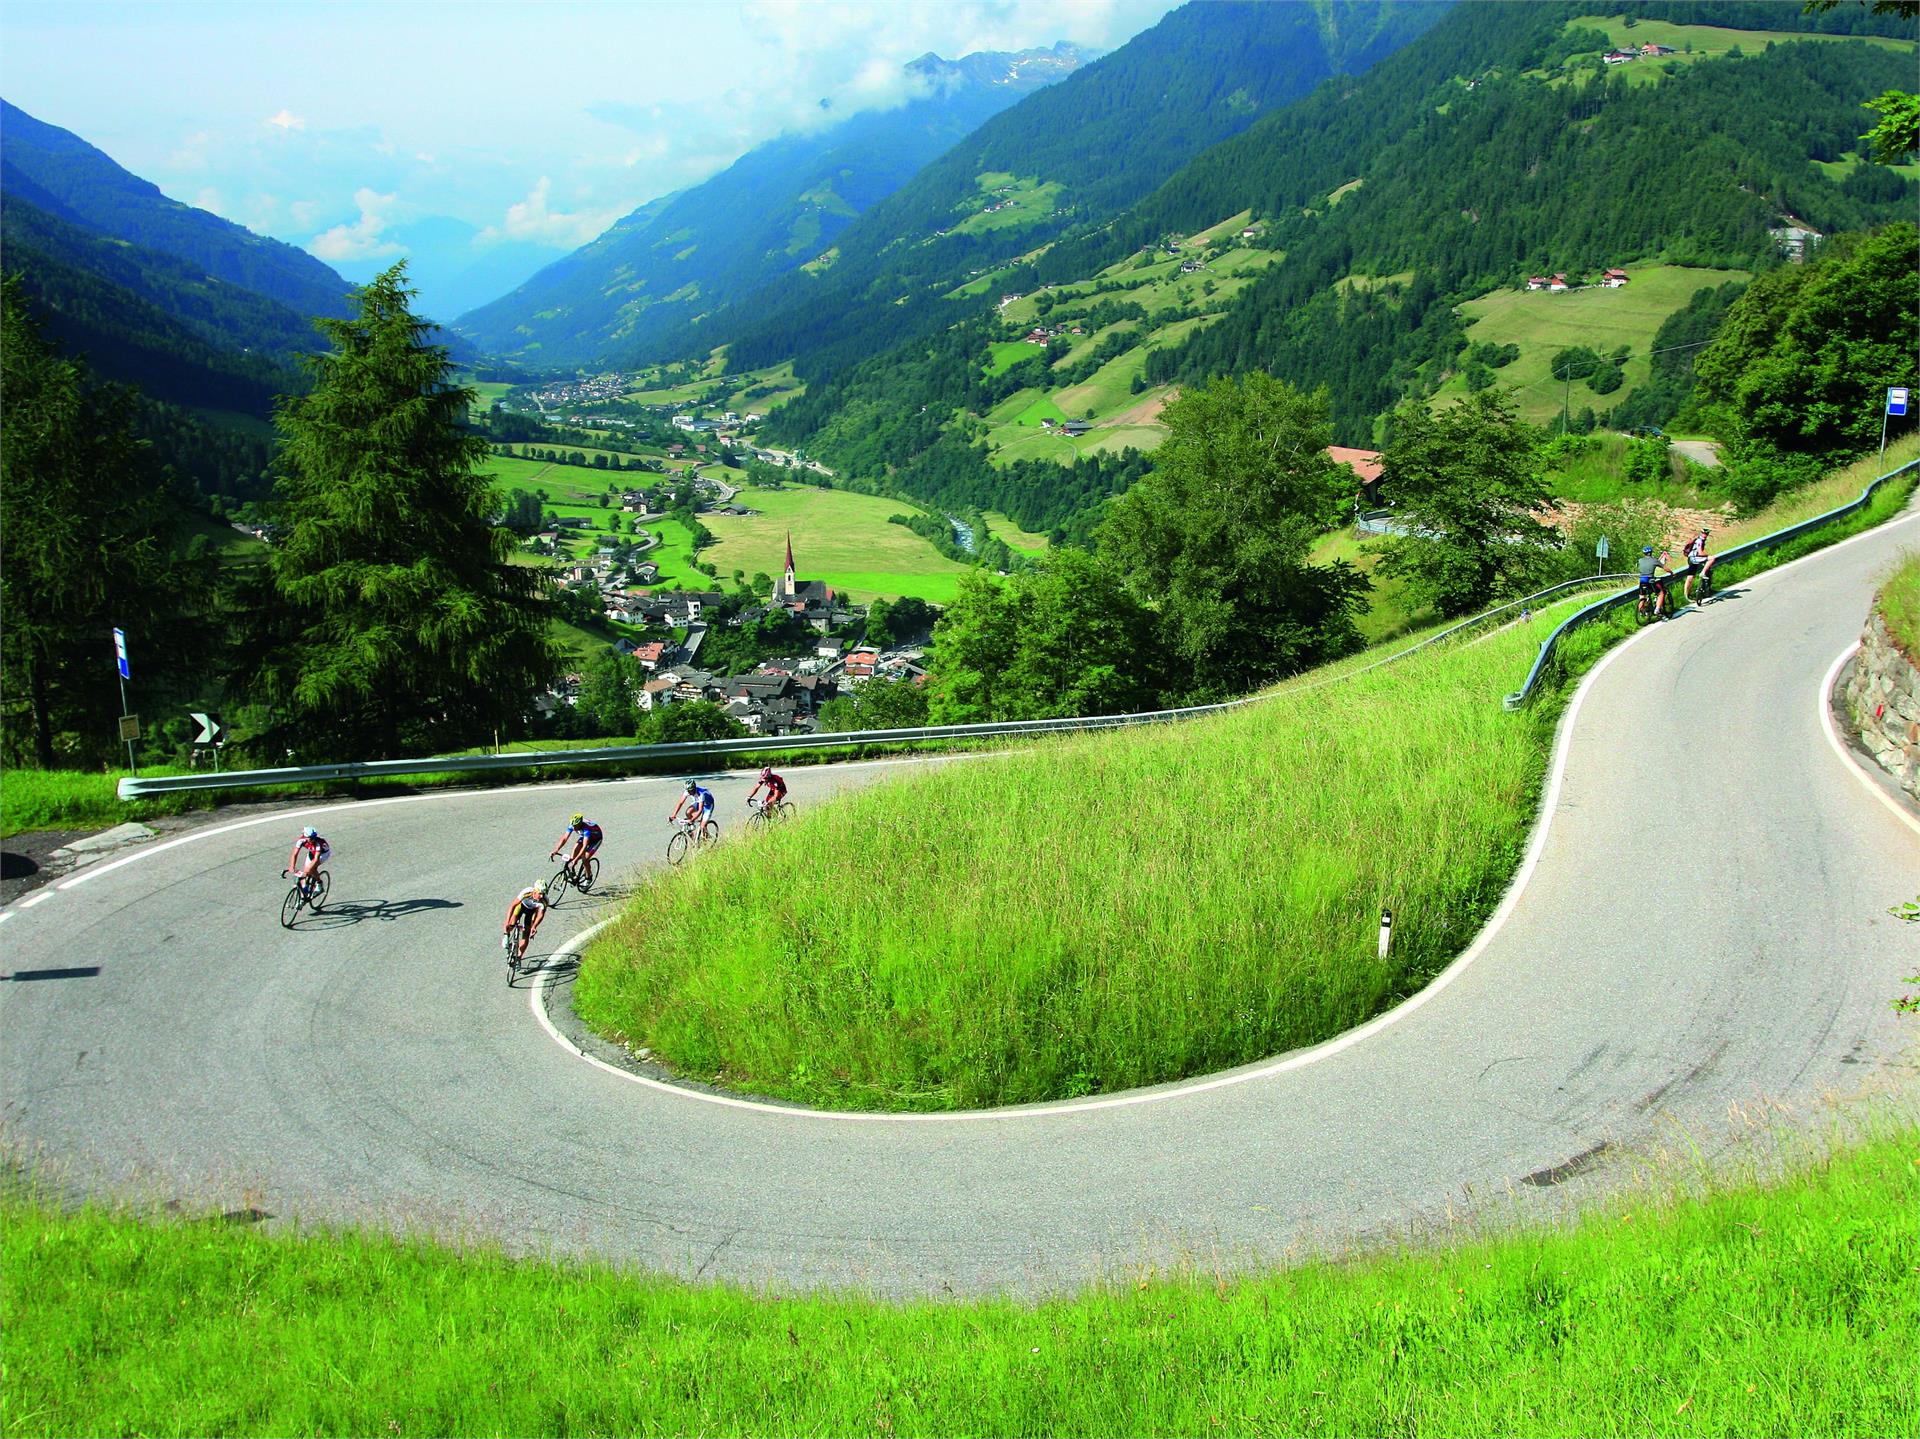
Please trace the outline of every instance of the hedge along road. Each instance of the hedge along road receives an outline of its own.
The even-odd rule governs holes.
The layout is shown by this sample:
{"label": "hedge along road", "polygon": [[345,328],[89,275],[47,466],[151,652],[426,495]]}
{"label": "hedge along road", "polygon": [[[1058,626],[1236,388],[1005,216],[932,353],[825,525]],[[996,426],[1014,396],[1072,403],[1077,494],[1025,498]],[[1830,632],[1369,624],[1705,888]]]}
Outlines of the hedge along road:
{"label": "hedge along road", "polygon": [[[553,868],[543,859],[568,811],[581,807],[607,825],[610,875],[661,851],[673,782],[650,779],[434,795],[332,807],[322,821],[337,850],[333,914],[291,933],[278,926],[279,866],[304,810],[202,833],[70,880],[0,924],[13,982],[0,991],[5,1137],[16,1153],[67,1185],[317,1221],[375,1221],[780,1287],[850,1284],[893,1294],[1054,1290],[1143,1265],[1249,1266],[1317,1245],[1393,1237],[1474,1208],[1539,1215],[1609,1179],[1608,1154],[1676,1127],[1711,1144],[1741,1109],[1812,1100],[1910,1072],[1908,1038],[1888,1004],[1920,960],[1920,935],[1886,913],[1920,877],[1920,837],[1849,770],[1823,734],[1821,682],[1860,627],[1877,572],[1920,535],[1917,515],[1753,581],[1618,648],[1583,686],[1557,749],[1547,825],[1507,912],[1444,978],[1388,1021],[1288,1061],[1106,1102],[969,1116],[847,1117],[732,1104],[645,1085],[585,1062],[530,1018],[526,991],[507,988],[496,935],[510,893]],[[794,772],[799,804],[885,775],[893,763]],[[535,946],[557,964],[556,930],[608,912],[572,897]],[[723,811],[738,815],[748,779],[717,781]]]}

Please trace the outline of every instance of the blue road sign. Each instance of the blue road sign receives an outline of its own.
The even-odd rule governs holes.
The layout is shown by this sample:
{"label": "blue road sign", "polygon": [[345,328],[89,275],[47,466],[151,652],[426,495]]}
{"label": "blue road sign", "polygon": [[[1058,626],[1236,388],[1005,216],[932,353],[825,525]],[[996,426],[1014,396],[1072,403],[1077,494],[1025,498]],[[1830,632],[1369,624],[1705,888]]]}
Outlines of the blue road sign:
{"label": "blue road sign", "polygon": [[124,680],[130,678],[130,669],[127,645],[123,630],[115,627],[112,631],[119,675]]}
{"label": "blue road sign", "polygon": [[1886,414],[1892,417],[1903,417],[1908,413],[1909,391],[1908,387],[1890,387],[1887,393],[1887,401]]}

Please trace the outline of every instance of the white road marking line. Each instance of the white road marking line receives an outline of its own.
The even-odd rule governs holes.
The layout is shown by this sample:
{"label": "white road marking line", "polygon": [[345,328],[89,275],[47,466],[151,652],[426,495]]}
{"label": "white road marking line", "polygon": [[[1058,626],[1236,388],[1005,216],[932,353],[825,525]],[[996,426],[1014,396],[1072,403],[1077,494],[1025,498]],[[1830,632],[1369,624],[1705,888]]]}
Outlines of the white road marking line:
{"label": "white road marking line", "polygon": [[[581,788],[605,789],[609,784],[682,784],[679,775],[644,775],[544,784],[523,784],[485,788],[456,789],[365,800],[348,800],[294,807],[263,816],[196,832],[140,850],[117,861],[93,867],[52,887],[65,891],[144,859],[192,843],[260,825],[283,824],[294,818],[391,805],[480,797],[496,797],[512,789],[524,788],[550,794]],[[976,758],[990,758],[1007,752],[998,750],[903,757],[809,767],[838,770],[911,765]],[[741,770],[737,774],[743,779],[753,771]]]}
{"label": "white road marking line", "polygon": [[1841,669],[1862,646],[1856,641],[1843,651],[1826,673],[1818,689],[1816,700],[1822,731],[1829,745],[1847,770],[1893,815],[1916,834],[1920,834],[1920,820],[1895,801],[1867,771],[1859,759],[1841,739],[1834,718],[1830,696]]}
{"label": "white road marking line", "polygon": [[[550,1037],[567,1052],[621,1079],[683,1099],[795,1119],[871,1123],[1007,1122],[1064,1116],[1178,1100],[1277,1076],[1331,1058],[1415,1013],[1458,978],[1485,951],[1515,909],[1542,855],[1558,803],[1577,717],[1593,685],[1615,659],[1640,640],[1660,631],[1651,628],[1642,630],[1606,653],[1582,680],[1560,723],[1547,787],[1526,856],[1497,909],[1469,947],[1418,993],[1359,1027],[1285,1059],[1216,1076],[1102,1098],[1032,1106],[958,1112],[885,1113],[805,1109],[695,1090],[626,1071],[581,1051],[556,1029],[540,999],[552,978],[529,988],[529,1008]],[[582,950],[612,919],[591,927],[568,946],[567,954]]]}
{"label": "white road marking line", "polygon": [[13,910],[0,911],[0,924],[12,918],[14,914]]}
{"label": "white road marking line", "polygon": [[52,897],[52,890],[40,890],[20,900],[18,907],[23,909],[39,904]]}

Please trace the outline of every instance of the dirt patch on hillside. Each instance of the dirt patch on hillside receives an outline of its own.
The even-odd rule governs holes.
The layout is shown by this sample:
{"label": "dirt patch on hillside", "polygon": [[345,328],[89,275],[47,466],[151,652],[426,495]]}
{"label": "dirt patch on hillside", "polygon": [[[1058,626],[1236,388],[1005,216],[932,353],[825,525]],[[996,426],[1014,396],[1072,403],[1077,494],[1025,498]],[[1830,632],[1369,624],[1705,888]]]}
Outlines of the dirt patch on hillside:
{"label": "dirt patch on hillside", "polygon": [[[1657,506],[1665,511],[1663,532],[1667,546],[1678,549],[1704,526],[1714,533],[1733,521],[1731,507],[1705,509],[1671,506],[1654,499],[1641,502],[1651,508]],[[1541,522],[1569,536],[1573,528],[1595,505],[1569,501],[1560,501],[1536,513]]]}
{"label": "dirt patch on hillside", "polygon": [[1179,397],[1179,389],[1175,387],[1162,394],[1143,401],[1101,422],[1100,428],[1115,428],[1131,426],[1146,426],[1158,424],[1158,415],[1166,405]]}

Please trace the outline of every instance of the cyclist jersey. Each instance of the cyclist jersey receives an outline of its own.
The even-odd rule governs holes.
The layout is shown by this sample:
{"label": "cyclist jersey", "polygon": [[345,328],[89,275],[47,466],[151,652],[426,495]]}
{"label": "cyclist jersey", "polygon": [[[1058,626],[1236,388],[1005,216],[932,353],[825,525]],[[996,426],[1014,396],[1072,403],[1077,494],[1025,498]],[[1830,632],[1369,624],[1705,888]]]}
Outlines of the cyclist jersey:
{"label": "cyclist jersey", "polygon": [[787,792],[787,785],[783,778],[777,775],[770,775],[764,782],[768,791],[769,803],[777,803],[784,799]]}
{"label": "cyclist jersey", "polygon": [[515,899],[513,907],[516,918],[534,913],[545,907],[545,902],[540,896],[538,887],[529,887],[521,892]]}
{"label": "cyclist jersey", "polygon": [[1704,538],[1697,537],[1686,545],[1685,554],[1690,563],[1698,564],[1704,561],[1707,555],[1707,545]]}
{"label": "cyclist jersey", "polygon": [[601,827],[597,824],[589,821],[576,825],[570,825],[563,835],[561,843],[563,844],[574,835],[579,835],[585,838],[589,844],[597,846],[603,839]]}
{"label": "cyclist jersey", "polygon": [[330,844],[322,837],[308,838],[303,836],[297,841],[296,848],[314,855],[323,860],[330,856]]}
{"label": "cyclist jersey", "polygon": [[1661,567],[1659,563],[1654,557],[1644,556],[1638,561],[1639,582],[1644,587],[1653,583],[1656,570]]}
{"label": "cyclist jersey", "polygon": [[697,787],[690,797],[692,803],[710,815],[715,807],[714,797],[710,791],[704,787]]}

